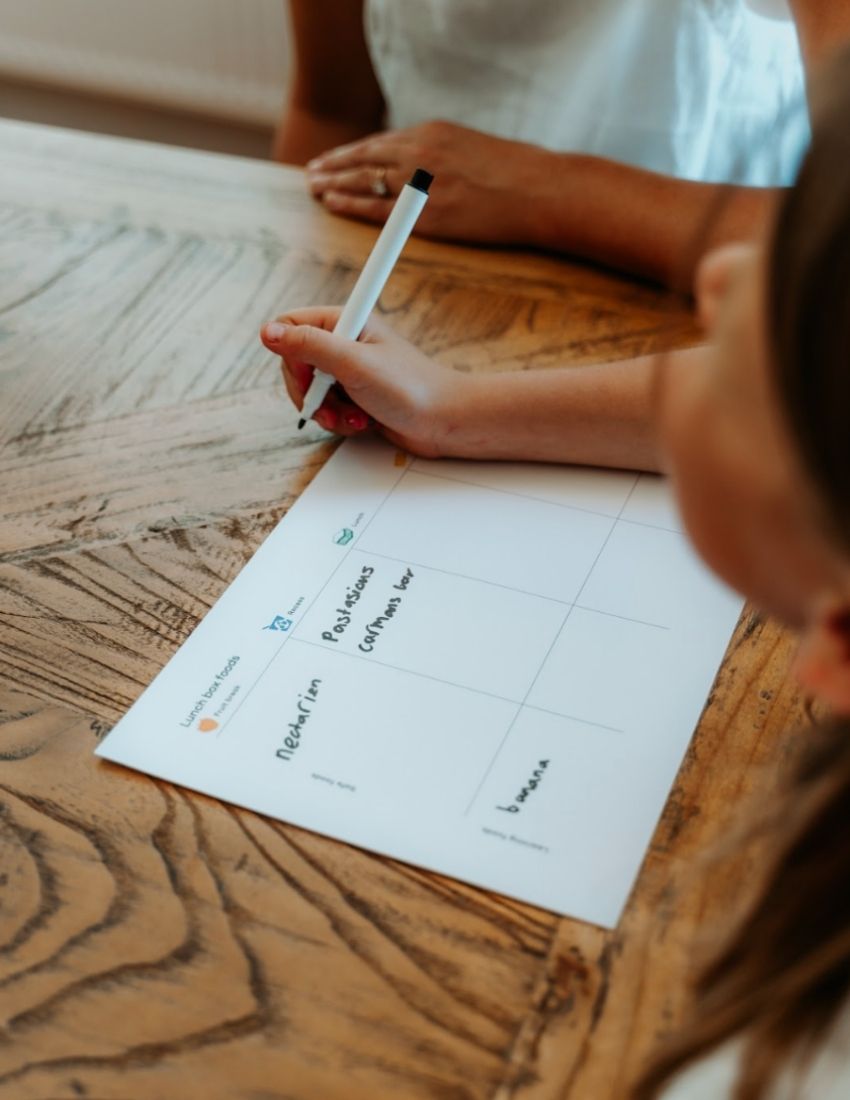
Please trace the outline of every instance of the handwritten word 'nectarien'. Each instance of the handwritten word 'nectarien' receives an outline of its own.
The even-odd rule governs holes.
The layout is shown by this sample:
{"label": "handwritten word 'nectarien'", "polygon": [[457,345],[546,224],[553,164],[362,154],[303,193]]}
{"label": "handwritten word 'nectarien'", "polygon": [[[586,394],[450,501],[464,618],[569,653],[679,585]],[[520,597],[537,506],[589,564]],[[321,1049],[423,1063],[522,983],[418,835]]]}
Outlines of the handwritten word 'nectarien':
{"label": "handwritten word 'nectarien'", "polygon": [[294,754],[301,744],[305,726],[311,716],[313,707],[318,697],[321,678],[314,678],[305,692],[298,695],[297,711],[295,719],[287,724],[283,740],[283,746],[276,750],[276,757],[287,762],[292,760]]}
{"label": "handwritten word 'nectarien'", "polygon": [[511,813],[519,813],[521,809],[521,804],[525,803],[530,796],[539,785],[546,769],[549,765],[549,760],[541,760],[529,779],[516,796],[513,802],[504,806],[500,805],[496,806],[498,810]]}

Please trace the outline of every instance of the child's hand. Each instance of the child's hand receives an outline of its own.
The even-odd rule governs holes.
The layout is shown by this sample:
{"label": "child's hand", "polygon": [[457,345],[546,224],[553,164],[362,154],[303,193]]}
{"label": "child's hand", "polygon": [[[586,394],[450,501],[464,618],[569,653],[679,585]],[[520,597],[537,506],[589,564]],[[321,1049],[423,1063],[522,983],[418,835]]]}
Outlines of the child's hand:
{"label": "child's hand", "polygon": [[342,435],[352,435],[373,427],[398,446],[426,458],[449,453],[446,441],[451,428],[452,409],[463,408],[461,392],[465,377],[435,363],[381,323],[371,318],[357,343],[334,335],[332,331],[341,310],[335,306],[298,309],[265,325],[260,335],[266,347],[282,358],[285,383],[291,399],[299,409],[316,368],[334,376],[340,385],[332,387],[314,418],[321,427]]}

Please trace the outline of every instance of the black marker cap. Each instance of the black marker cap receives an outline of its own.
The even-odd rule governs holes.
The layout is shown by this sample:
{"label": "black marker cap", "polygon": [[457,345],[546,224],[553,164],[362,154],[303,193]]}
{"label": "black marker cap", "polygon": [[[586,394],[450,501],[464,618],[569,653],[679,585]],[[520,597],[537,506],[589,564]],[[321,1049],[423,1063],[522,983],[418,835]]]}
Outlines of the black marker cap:
{"label": "black marker cap", "polygon": [[429,188],[434,178],[432,174],[421,168],[417,168],[409,181],[409,185],[423,193],[428,194]]}

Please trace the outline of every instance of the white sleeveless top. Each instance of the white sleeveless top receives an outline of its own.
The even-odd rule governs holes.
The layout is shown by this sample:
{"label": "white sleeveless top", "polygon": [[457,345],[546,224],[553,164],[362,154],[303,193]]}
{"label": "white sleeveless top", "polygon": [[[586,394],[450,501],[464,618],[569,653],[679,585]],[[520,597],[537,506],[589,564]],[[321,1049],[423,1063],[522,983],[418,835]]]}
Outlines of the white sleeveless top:
{"label": "white sleeveless top", "polygon": [[[446,119],[507,138],[528,141],[556,150],[589,153],[684,178],[775,185],[792,181],[807,132],[802,64],[792,21],[759,15],[742,0],[366,0],[366,31],[375,72],[384,91],[390,128],[405,127],[430,119]],[[779,140],[778,120],[796,110],[796,132]]]}

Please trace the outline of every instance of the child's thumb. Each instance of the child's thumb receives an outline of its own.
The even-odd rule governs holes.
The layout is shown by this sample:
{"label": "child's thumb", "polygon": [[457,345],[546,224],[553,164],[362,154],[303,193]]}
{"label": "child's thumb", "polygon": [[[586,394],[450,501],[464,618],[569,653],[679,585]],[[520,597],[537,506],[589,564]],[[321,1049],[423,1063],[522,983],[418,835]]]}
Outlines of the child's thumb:
{"label": "child's thumb", "polygon": [[261,331],[261,337],[266,347],[276,354],[290,360],[304,362],[338,379],[344,384],[347,376],[351,373],[352,361],[356,343],[321,328],[305,324],[291,325],[276,320],[265,325]]}

